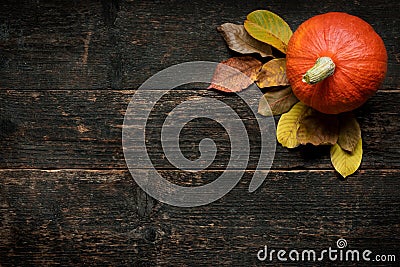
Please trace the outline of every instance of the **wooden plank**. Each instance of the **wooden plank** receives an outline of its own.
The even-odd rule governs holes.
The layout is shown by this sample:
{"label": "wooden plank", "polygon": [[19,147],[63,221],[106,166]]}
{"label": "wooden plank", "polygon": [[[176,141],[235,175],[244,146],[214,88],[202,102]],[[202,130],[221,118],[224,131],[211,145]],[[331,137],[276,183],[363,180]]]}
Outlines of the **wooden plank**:
{"label": "wooden plank", "polygon": [[400,87],[397,71],[400,67],[400,52],[397,38],[400,34],[400,23],[398,15],[399,5],[397,1],[368,1],[327,0],[322,3],[318,0],[306,1],[300,3],[287,1],[283,2],[235,1],[119,1],[63,1],[58,0],[50,2],[30,1],[2,1],[0,8],[0,64],[1,88],[12,89],[99,89],[111,88],[128,89],[136,88],[152,75],[170,65],[197,60],[222,61],[231,56],[216,28],[224,22],[243,23],[247,14],[256,9],[268,9],[280,15],[295,29],[305,20],[316,14],[338,10],[359,16],[371,24],[382,37],[388,50],[388,73],[383,88],[392,89]]}
{"label": "wooden plank", "polygon": [[[335,249],[338,238],[346,238],[351,249],[369,249],[375,254],[393,254],[399,260],[400,212],[399,178],[400,156],[397,146],[399,138],[398,114],[400,81],[398,74],[400,53],[398,39],[400,32],[399,1],[348,1],[344,0],[276,1],[146,1],[60,1],[7,1],[0,2],[0,266],[61,265],[138,266],[173,265],[177,266],[210,265],[248,266],[261,264],[256,259],[257,251],[267,244],[269,249]],[[229,51],[215,28],[225,22],[242,23],[248,13],[257,9],[268,9],[280,15],[295,29],[304,20],[316,14],[338,10],[359,16],[371,24],[384,40],[389,58],[388,74],[381,91],[357,112],[364,138],[364,160],[360,171],[344,181],[332,169],[326,148],[305,148],[289,151],[278,146],[273,169],[262,186],[254,193],[247,193],[248,185],[257,163],[259,147],[257,129],[253,118],[237,98],[209,91],[180,88],[168,95],[152,114],[147,130],[150,154],[156,168],[169,181],[185,186],[201,185],[216,179],[225,167],[229,158],[229,145],[227,137],[215,123],[203,120],[194,122],[182,132],[182,152],[193,159],[199,154],[196,146],[203,137],[212,137],[219,149],[218,157],[207,171],[185,173],[174,170],[164,158],[158,135],[165,116],[180,101],[199,96],[207,96],[229,103],[243,117],[250,134],[252,150],[246,175],[231,192],[221,199],[207,206],[183,209],[169,206],[152,199],[136,185],[126,167],[121,146],[121,128],[126,108],[135,91],[147,78],[170,65],[197,60],[221,61],[235,54]],[[276,261],[267,265],[276,266]]]}
{"label": "wooden plank", "polygon": [[[255,193],[248,193],[247,188],[252,172],[247,172],[237,187],[220,200],[206,206],[191,208],[179,208],[166,205],[152,199],[139,189],[127,171],[119,170],[63,170],[55,171],[33,170],[0,170],[0,262],[1,266],[42,265],[116,265],[149,266],[160,265],[193,266],[194,264],[248,266],[258,264],[256,252],[266,244],[271,249],[313,249],[320,251],[329,247],[336,248],[337,239],[346,238],[350,249],[371,250],[374,254],[394,254],[398,257],[400,241],[400,196],[398,192],[399,170],[374,170],[362,171],[344,181],[331,171],[271,171],[263,185]],[[192,173],[183,173],[175,171],[161,171],[162,176],[180,185],[197,185],[221,175],[219,171]]]}
{"label": "wooden plank", "polygon": [[44,89],[55,88],[59,89],[64,88],[105,88],[114,86],[115,76],[114,70],[116,54],[114,50],[115,40],[113,33],[109,30],[115,19],[115,12],[112,8],[112,2],[104,1],[104,5],[94,1],[77,2],[73,1],[64,2],[60,1],[43,2],[27,1],[2,1],[0,9],[1,26],[0,43],[0,64],[1,88],[39,88]]}
{"label": "wooden plank", "polygon": [[[41,168],[45,169],[72,168],[100,169],[109,168],[125,169],[126,165],[124,159],[121,136],[123,120],[126,108],[135,91],[78,91],[74,90],[68,91],[30,91],[8,90],[0,92],[0,168]],[[363,169],[380,168],[400,168],[400,152],[395,144],[399,141],[400,127],[398,122],[399,110],[392,107],[400,106],[400,99],[397,92],[380,92],[356,113],[361,126],[364,140],[364,152]],[[191,99],[195,96],[210,97],[225,102],[235,109],[247,125],[252,148],[248,168],[253,170],[257,165],[260,148],[259,130],[247,107],[239,101],[238,97],[205,90],[176,90],[165,96],[149,119],[148,126],[148,149],[155,166],[162,169],[173,168],[164,156],[160,141],[160,129],[167,113],[181,101]],[[202,138],[209,137],[215,141],[220,151],[210,169],[224,169],[229,160],[230,152],[229,138],[221,127],[209,120],[199,120],[192,123],[181,132],[181,151],[189,158],[200,157],[197,146]],[[278,144],[273,169],[331,169],[328,148],[305,147],[289,151]]]}

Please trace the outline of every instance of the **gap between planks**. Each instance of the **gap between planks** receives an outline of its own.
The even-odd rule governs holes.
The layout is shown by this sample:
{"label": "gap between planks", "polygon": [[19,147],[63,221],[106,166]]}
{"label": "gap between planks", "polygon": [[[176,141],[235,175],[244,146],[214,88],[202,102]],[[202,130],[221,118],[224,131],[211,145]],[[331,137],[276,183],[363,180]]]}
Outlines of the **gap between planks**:
{"label": "gap between planks", "polygon": [[[126,173],[130,171],[127,169],[116,169],[118,168],[110,169],[105,168],[103,169],[91,169],[77,168],[55,169],[51,169],[29,168],[6,168],[4,169],[0,169],[0,173],[2,172],[25,171],[38,171],[47,173],[70,172],[82,172],[105,173]],[[335,172],[335,169],[297,169],[293,170],[287,169],[274,169],[272,170],[258,170],[261,171],[275,173],[291,173],[314,172]],[[400,169],[385,169],[367,168],[365,169],[361,169],[357,172],[368,172],[370,171],[375,172],[400,172]],[[201,172],[232,172],[243,171],[240,169],[227,170],[223,169],[214,169],[210,170],[196,170],[192,173]],[[180,172],[184,170],[170,169],[157,169],[157,171]],[[251,173],[257,171],[254,169],[244,170],[245,173]],[[151,170],[149,169],[138,169],[141,170]]]}

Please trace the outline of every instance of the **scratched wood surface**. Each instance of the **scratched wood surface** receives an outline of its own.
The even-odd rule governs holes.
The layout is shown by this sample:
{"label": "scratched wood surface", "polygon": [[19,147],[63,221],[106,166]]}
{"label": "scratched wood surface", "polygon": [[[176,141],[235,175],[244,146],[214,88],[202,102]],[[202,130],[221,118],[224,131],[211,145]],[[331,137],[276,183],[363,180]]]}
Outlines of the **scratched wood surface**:
{"label": "scratched wood surface", "polygon": [[[400,259],[400,149],[399,112],[400,66],[400,3],[396,1],[214,1],[27,1],[1,1],[0,8],[0,266],[75,266],[86,265],[109,266],[206,266],[229,265],[237,266],[280,265],[280,262],[261,262],[257,260],[257,251],[265,245],[272,249],[310,249],[321,250],[336,246],[338,238],[345,238],[350,249],[369,249],[375,254],[396,255],[397,263]],[[260,150],[259,135],[255,119],[237,96],[224,95],[195,86],[174,90],[167,94],[150,118],[148,125],[148,146],[154,166],[166,179],[180,185],[199,185],[217,178],[226,168],[230,155],[229,138],[221,127],[209,120],[196,120],[182,130],[181,152],[189,158],[199,157],[198,143],[205,137],[213,138],[218,148],[217,158],[206,170],[196,173],[187,173],[177,170],[166,160],[159,140],[160,130],[167,113],[183,100],[203,95],[226,102],[243,118],[250,133],[251,151],[246,173],[237,186],[223,198],[206,206],[194,208],[180,208],[169,206],[151,198],[136,184],[126,166],[122,146],[122,125],[127,106],[139,86],[152,75],[171,65],[194,60],[221,61],[233,56],[215,29],[224,22],[242,23],[248,13],[257,9],[268,9],[282,16],[294,31],[302,21],[316,14],[332,11],[343,11],[359,16],[371,24],[384,40],[388,53],[388,75],[380,91],[355,113],[363,131],[364,157],[360,171],[346,180],[341,179],[332,169],[327,148],[305,147],[291,151],[278,146],[272,169],[262,186],[253,193],[248,193],[248,184],[257,165]],[[393,262],[379,263],[373,265],[396,266]],[[360,263],[348,262],[344,265],[360,265]]]}

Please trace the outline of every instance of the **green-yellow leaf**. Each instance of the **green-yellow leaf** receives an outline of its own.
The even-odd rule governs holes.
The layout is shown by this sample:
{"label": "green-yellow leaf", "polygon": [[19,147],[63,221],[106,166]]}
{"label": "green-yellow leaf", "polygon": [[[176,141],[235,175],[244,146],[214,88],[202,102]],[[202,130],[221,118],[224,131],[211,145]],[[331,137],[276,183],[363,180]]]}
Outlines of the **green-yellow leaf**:
{"label": "green-yellow leaf", "polygon": [[361,163],[362,159],[362,140],[361,137],[358,141],[356,146],[353,152],[348,152],[344,150],[337,144],[333,145],[330,150],[331,160],[332,163],[337,172],[341,174],[344,178],[354,173],[359,167]]}
{"label": "green-yellow leaf", "polygon": [[309,115],[305,116],[301,121],[297,133],[297,138],[300,143],[303,144],[323,145],[330,144],[332,145],[337,143],[339,130],[338,127],[338,120],[337,115],[330,115],[321,113],[315,110],[312,110]]}
{"label": "green-yellow leaf", "polygon": [[289,83],[286,76],[286,59],[282,58],[277,58],[279,59],[274,59],[269,61],[263,65],[260,71],[257,76],[257,85],[261,88],[276,86],[285,86],[289,85]]}
{"label": "green-yellow leaf", "polygon": [[272,51],[271,46],[265,43],[259,41],[250,36],[246,31],[243,25],[238,25],[230,23],[225,23],[216,29],[221,33],[230,49],[240,53],[245,54],[258,53],[263,57],[272,56]]}
{"label": "green-yellow leaf", "polygon": [[264,94],[260,99],[258,109],[258,113],[264,116],[268,116],[279,115],[288,112],[292,106],[298,102],[298,100],[293,93],[290,86],[286,88],[281,90],[270,91]]}
{"label": "green-yellow leaf", "polygon": [[260,41],[270,45],[276,48],[282,52],[286,54],[287,47],[289,40],[293,33],[288,24],[281,18],[277,15],[269,11],[265,10],[257,10],[247,15],[247,20],[243,23],[246,30],[251,36]]}
{"label": "green-yellow leaf", "polygon": [[344,113],[340,115],[339,120],[339,134],[338,143],[341,148],[346,151],[351,152],[355,149],[358,143],[358,141],[361,137],[361,132],[360,127],[353,113]]}
{"label": "green-yellow leaf", "polygon": [[296,103],[290,110],[290,111],[282,115],[278,123],[277,128],[277,139],[280,144],[285,147],[290,148],[294,148],[301,144],[297,141],[297,131],[299,127],[301,119],[309,113],[312,109],[305,105],[301,102]]}

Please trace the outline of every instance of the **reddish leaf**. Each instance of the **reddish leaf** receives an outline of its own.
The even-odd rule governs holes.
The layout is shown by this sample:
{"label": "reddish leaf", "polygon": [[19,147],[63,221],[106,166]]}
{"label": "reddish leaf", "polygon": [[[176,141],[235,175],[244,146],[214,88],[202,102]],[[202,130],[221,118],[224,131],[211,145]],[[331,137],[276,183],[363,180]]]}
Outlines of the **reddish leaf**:
{"label": "reddish leaf", "polygon": [[[217,66],[212,79],[211,84],[207,89],[215,89],[220,91],[229,92],[238,92],[243,90],[250,86],[256,79],[258,73],[262,65],[260,61],[250,56],[246,56],[242,57],[234,57],[220,63]],[[243,76],[244,73],[247,77]]]}

